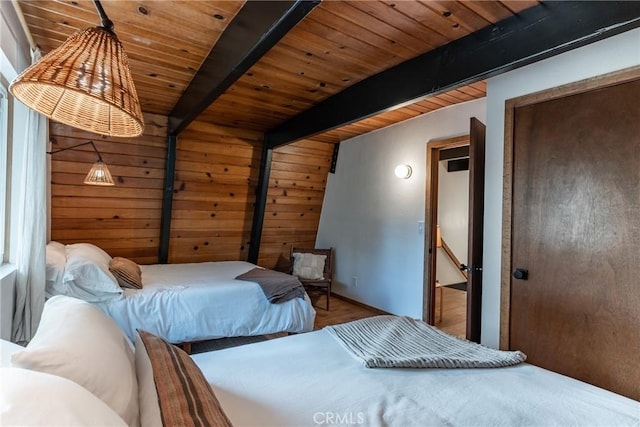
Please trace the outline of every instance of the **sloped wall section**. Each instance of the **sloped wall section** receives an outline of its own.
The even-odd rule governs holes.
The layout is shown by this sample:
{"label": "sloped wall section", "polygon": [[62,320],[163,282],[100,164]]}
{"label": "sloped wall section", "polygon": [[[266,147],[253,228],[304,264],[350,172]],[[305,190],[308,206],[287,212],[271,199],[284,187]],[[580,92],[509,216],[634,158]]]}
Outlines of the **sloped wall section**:
{"label": "sloped wall section", "polygon": [[[262,133],[201,122],[194,122],[178,137],[169,259],[170,263],[233,260],[247,260],[259,173],[262,139]],[[269,186],[267,207],[262,234],[259,264],[265,267],[287,270],[290,245],[314,246],[333,145],[308,141],[300,141],[274,150]]]}
{"label": "sloped wall section", "polygon": [[235,260],[246,260],[248,252],[262,144],[262,133],[195,121],[179,135],[177,144],[172,217],[169,250],[169,263]]}
{"label": "sloped wall section", "polygon": [[259,258],[259,265],[286,272],[289,266],[290,249],[292,245],[298,247],[315,247],[316,239],[328,173],[330,168],[334,144],[303,140],[274,149],[265,216]]}

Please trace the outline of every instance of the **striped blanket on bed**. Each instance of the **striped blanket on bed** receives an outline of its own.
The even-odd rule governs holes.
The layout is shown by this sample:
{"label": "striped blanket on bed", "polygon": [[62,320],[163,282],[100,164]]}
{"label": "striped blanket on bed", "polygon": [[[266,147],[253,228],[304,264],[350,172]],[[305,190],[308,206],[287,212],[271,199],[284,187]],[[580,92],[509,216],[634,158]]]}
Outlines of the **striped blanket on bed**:
{"label": "striped blanket on bed", "polygon": [[527,358],[521,351],[502,351],[490,348],[449,335],[430,325],[407,317],[385,315],[367,318],[343,324],[324,327],[325,329],[341,343],[344,348],[367,367],[372,368],[376,367],[383,368],[395,367],[410,368],[482,368],[501,367],[519,364]]}

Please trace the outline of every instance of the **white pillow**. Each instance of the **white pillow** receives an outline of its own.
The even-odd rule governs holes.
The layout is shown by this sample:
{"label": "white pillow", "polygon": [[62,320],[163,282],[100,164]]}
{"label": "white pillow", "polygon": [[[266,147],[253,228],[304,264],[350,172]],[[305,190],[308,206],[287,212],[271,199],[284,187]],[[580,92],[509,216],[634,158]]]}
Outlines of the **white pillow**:
{"label": "white pillow", "polygon": [[57,375],[71,380],[87,389],[113,409],[130,426],[139,426],[138,387],[135,370],[132,345],[113,320],[89,303],[66,296],[54,296],[45,303],[40,323],[35,335],[24,351],[14,353],[11,360],[13,366]]}
{"label": "white pillow", "polygon": [[9,341],[4,340],[0,340],[0,367],[7,367],[11,366],[10,360],[13,353],[24,350],[25,348],[19,345]]}
{"label": "white pillow", "polygon": [[314,280],[323,280],[323,275],[326,255],[319,255],[308,253],[293,253],[294,262],[292,275],[296,276],[301,279]]}
{"label": "white pillow", "polygon": [[5,367],[0,369],[0,421],[3,426],[125,426],[125,422],[110,408],[103,402],[84,388],[69,380],[58,376],[22,369]]}
{"label": "white pillow", "polygon": [[65,245],[55,241],[51,241],[46,246],[46,292],[48,297],[51,296],[64,293],[66,289],[63,284],[63,279],[66,262],[67,262]]}
{"label": "white pillow", "polygon": [[102,302],[123,297],[123,291],[116,279],[109,270],[109,264],[112,258],[103,249],[88,243],[68,244],[66,248],[67,262],[64,274],[64,281],[66,288],[65,294],[91,302]]}

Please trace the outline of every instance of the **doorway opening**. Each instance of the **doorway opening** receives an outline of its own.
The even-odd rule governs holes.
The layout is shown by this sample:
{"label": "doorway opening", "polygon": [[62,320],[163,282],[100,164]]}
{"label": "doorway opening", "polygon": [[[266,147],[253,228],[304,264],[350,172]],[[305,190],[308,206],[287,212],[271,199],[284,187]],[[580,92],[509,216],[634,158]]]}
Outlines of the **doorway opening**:
{"label": "doorway opening", "polygon": [[[466,311],[467,300],[466,296],[467,278],[466,271],[460,270],[460,264],[466,264],[468,233],[468,175],[469,135],[460,137],[428,142],[427,151],[431,153],[431,162],[428,161],[428,175],[432,181],[426,185],[431,188],[431,196],[427,198],[427,206],[431,208],[433,216],[426,228],[431,229],[429,223],[435,223],[435,241],[430,254],[435,261],[433,274],[429,275],[433,281],[433,299],[428,305],[433,308],[433,319],[428,322],[448,333],[461,337],[466,337]],[[467,161],[466,170],[448,172],[450,160],[454,170],[460,164],[459,160]]]}
{"label": "doorway opening", "polygon": [[436,237],[435,254],[436,262],[436,299],[435,303],[436,307],[435,325],[442,330],[456,336],[466,337],[466,311],[467,305],[466,296],[468,276],[466,269],[460,267],[468,264],[467,257],[468,250],[469,186],[469,145],[460,147],[439,149],[438,174]]}
{"label": "doorway opening", "polygon": [[446,332],[478,342],[480,338],[482,275],[482,266],[484,178],[484,125],[472,117],[470,135],[429,141],[427,145],[427,171],[425,217],[425,245],[423,317],[429,324],[437,326]]}

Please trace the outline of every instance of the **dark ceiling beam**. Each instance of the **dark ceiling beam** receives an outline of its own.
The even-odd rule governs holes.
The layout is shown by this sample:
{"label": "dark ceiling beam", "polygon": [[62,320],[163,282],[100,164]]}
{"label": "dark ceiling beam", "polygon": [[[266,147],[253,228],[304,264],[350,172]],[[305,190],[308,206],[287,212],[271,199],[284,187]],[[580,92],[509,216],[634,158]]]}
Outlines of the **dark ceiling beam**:
{"label": "dark ceiling beam", "polygon": [[265,134],[265,142],[272,148],[327,131],[460,86],[478,81],[594,42],[640,26],[640,1],[554,1],[541,4],[476,32],[361,81],[288,120]]}
{"label": "dark ceiling beam", "polygon": [[[168,263],[176,155],[177,135],[202,113],[216,99],[221,95],[314,8],[319,4],[321,0],[296,0],[294,1],[247,1],[220,37],[170,114],[168,121],[168,129],[167,160],[161,217],[161,226],[159,252],[158,258],[160,263]],[[264,209],[254,215],[252,234],[261,231],[264,213]],[[261,173],[259,186],[268,184],[269,168]],[[258,235],[256,248],[251,251],[259,250],[260,240]]]}
{"label": "dark ceiling beam", "polygon": [[[222,94],[316,6],[320,3],[320,0],[298,0],[294,1],[247,1],[214,46],[169,116],[169,134],[178,134],[202,113],[216,99]],[[190,25],[185,21],[184,26]]]}

